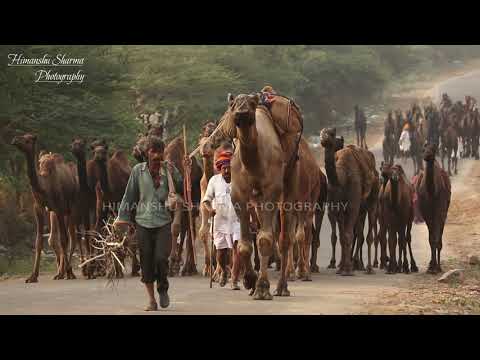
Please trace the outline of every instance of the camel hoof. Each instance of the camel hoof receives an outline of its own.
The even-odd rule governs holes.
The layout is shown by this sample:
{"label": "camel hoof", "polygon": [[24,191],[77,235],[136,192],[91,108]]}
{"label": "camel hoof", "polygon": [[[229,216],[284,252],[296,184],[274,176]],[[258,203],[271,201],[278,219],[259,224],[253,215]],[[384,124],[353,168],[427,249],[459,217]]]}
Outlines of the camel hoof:
{"label": "camel hoof", "polygon": [[428,267],[430,268],[428,268],[426,273],[429,274],[435,275],[437,273],[435,268],[431,266]]}
{"label": "camel hoof", "polygon": [[25,283],[37,283],[38,281],[38,276],[32,274],[30,277],[25,280]]}
{"label": "camel hoof", "polygon": [[140,275],[138,271],[134,272],[132,272],[131,275],[131,277],[139,277]]}
{"label": "camel hoof", "polygon": [[306,274],[301,280],[301,281],[308,282],[312,282],[311,276],[308,274]]}
{"label": "camel hoof", "polygon": [[254,292],[255,294],[255,290],[256,289],[252,288],[249,293],[249,296],[253,296]]}
{"label": "camel hoof", "polygon": [[311,265],[310,269],[312,273],[319,273],[319,266],[316,264],[312,264],[314,265]]}
{"label": "camel hoof", "polygon": [[351,270],[347,270],[345,269],[341,271],[340,275],[343,276],[354,276],[354,272]]}
{"label": "camel hoof", "polygon": [[378,261],[374,261],[373,266],[373,268],[378,268]]}
{"label": "camel hoof", "polygon": [[252,272],[246,272],[243,278],[243,284],[245,288],[245,289],[250,290],[250,289],[255,290],[255,285],[257,281],[258,276],[257,275],[255,272],[251,271]]}
{"label": "camel hoof", "polygon": [[253,297],[254,300],[272,300],[273,298],[269,291],[270,284],[269,284],[268,280],[258,280],[257,282],[255,291]]}
{"label": "camel hoof", "polygon": [[411,269],[410,269],[412,273],[418,273],[419,271],[418,266],[417,268],[416,264],[411,264]]}
{"label": "camel hoof", "polygon": [[374,270],[373,270],[372,266],[367,266],[365,273],[370,275],[375,274]]}
{"label": "camel hoof", "polygon": [[288,281],[294,282],[296,279],[295,275],[292,273],[288,275],[287,278]]}
{"label": "camel hoof", "polygon": [[279,284],[274,292],[274,296],[282,296],[286,297],[290,296],[290,292],[287,287],[287,286],[286,282],[285,284]]}
{"label": "camel hoof", "polygon": [[336,267],[336,262],[335,260],[331,260],[329,265],[328,265],[327,269],[335,269]]}

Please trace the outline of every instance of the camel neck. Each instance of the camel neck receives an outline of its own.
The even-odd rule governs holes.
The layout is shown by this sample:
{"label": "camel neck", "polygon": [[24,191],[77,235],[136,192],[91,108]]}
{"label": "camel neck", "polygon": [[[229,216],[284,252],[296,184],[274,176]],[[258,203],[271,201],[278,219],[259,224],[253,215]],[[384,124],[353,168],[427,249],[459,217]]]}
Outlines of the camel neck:
{"label": "camel neck", "polygon": [[335,152],[333,148],[334,147],[326,147],[325,150],[325,169],[327,174],[328,182],[333,185],[335,186],[339,184],[338,179],[336,168],[335,156]]}
{"label": "camel neck", "polygon": [[98,162],[97,162],[99,170],[100,180],[100,185],[101,189],[104,193],[109,192],[108,172],[107,169],[107,161],[100,161]]}
{"label": "camel neck", "polygon": [[33,153],[28,153],[26,154],[27,166],[27,172],[31,187],[33,191],[37,193],[41,193],[42,191],[39,184],[37,171],[36,164],[37,164],[36,157]]}
{"label": "camel neck", "polygon": [[425,178],[427,190],[431,195],[435,195],[434,175],[434,161],[427,161],[426,164],[425,174]]}
{"label": "camel neck", "polygon": [[250,172],[254,172],[258,171],[260,164],[258,154],[258,134],[257,129],[255,123],[253,125],[246,127],[238,127],[239,152],[241,160],[246,169]]}
{"label": "camel neck", "polygon": [[84,154],[78,156],[76,156],[77,162],[78,175],[79,179],[80,191],[83,192],[88,192],[89,188],[88,186],[87,175],[86,162],[86,158]]}
{"label": "camel neck", "polygon": [[391,188],[391,200],[392,208],[396,210],[398,210],[398,189],[399,185],[398,181],[396,181],[390,180]]}
{"label": "camel neck", "polygon": [[214,175],[213,166],[213,156],[204,156],[202,157],[204,172],[205,176],[207,181],[209,181],[212,176]]}

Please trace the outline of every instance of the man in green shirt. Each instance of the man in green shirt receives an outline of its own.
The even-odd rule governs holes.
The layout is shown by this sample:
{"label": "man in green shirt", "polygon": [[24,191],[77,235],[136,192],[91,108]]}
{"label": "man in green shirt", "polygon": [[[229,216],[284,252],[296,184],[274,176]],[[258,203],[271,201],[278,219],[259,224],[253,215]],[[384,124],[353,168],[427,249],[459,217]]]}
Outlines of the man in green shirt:
{"label": "man in green shirt", "polygon": [[147,162],[138,164],[133,168],[119,209],[118,217],[113,225],[117,228],[121,228],[126,225],[130,228],[134,226],[131,221],[131,211],[135,209],[135,224],[142,274],[141,281],[145,284],[150,303],[144,310],[149,311],[159,310],[154,294],[154,281],[156,281],[160,300],[160,305],[163,309],[169,306],[168,289],[169,285],[167,277],[168,271],[168,260],[172,250],[171,227],[172,217],[165,205],[169,192],[167,176],[167,166],[172,176],[176,193],[183,194],[183,180],[181,175],[174,165],[164,161],[164,143],[159,137],[151,135],[147,138],[146,150]]}

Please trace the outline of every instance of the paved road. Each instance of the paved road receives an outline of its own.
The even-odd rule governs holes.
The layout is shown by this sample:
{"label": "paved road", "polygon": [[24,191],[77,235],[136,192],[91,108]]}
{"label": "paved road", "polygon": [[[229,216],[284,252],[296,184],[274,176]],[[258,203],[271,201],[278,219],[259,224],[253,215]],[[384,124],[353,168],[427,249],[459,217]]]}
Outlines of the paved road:
{"label": "paved road", "polygon": [[[372,299],[384,290],[394,288],[403,284],[415,275],[387,275],[380,271],[373,275],[367,275],[359,272],[353,277],[340,277],[335,275],[334,270],[326,270],[331,255],[330,235],[330,226],[326,216],[322,228],[318,262],[321,268],[320,274],[313,274],[313,282],[289,282],[292,297],[275,298],[271,301],[253,301],[244,290],[234,292],[228,288],[220,288],[215,283],[213,289],[209,289],[207,279],[200,276],[170,279],[171,285],[171,307],[167,310],[157,312],[154,314],[348,314],[362,311],[362,301]],[[105,287],[105,279],[90,280],[56,281],[51,280],[51,275],[40,276],[40,282],[36,284],[25,284],[23,279],[10,279],[0,282],[0,314],[146,314],[141,310],[145,302],[143,286],[137,278],[127,278],[120,281],[116,291]],[[436,89],[438,94],[446,91],[455,99],[462,99],[466,93],[480,99],[480,71],[467,76],[452,79],[440,84]],[[429,256],[427,231],[424,225],[414,226],[412,237],[413,248],[420,271],[425,271]],[[459,164],[459,176],[453,178],[453,195],[462,182],[461,178],[475,162],[461,160]],[[381,159],[380,143],[373,148],[379,166]],[[277,274],[272,271],[272,289],[276,286]],[[407,174],[411,175],[412,169],[410,160],[405,166]],[[198,270],[203,261],[199,258]],[[337,245],[337,260],[340,255]],[[364,249],[364,262],[367,254]]]}

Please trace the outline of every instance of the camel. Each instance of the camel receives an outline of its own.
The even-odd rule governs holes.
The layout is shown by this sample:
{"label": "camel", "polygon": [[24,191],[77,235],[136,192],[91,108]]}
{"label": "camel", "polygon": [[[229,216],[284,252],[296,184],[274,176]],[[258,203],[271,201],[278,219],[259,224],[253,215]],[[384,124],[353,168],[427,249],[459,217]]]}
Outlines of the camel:
{"label": "camel", "polygon": [[[25,280],[29,283],[38,282],[40,259],[43,243],[42,239],[44,226],[45,208],[50,212],[50,235],[49,242],[56,251],[57,259],[57,272],[54,279],[75,279],[71,266],[67,248],[70,238],[70,250],[74,249],[72,242],[75,237],[75,230],[71,225],[70,217],[78,192],[78,184],[69,167],[64,161],[62,155],[47,153],[40,158],[38,170],[36,163],[36,135],[28,134],[14,137],[11,143],[24,153],[27,162],[28,176],[34,200],[34,210],[37,227],[36,241],[35,246],[36,250],[34,266],[31,276]],[[58,229],[59,241],[54,240],[57,234],[56,227],[54,223],[53,216],[58,220]]]}
{"label": "camel", "polygon": [[[109,214],[115,215],[123,197],[131,172],[131,167],[124,152],[119,150],[115,151],[111,157],[109,157],[108,149],[108,145],[104,139],[100,140],[94,140],[91,144],[91,149],[93,153],[93,160],[87,162],[87,175],[90,186],[94,187],[96,196],[95,229],[98,232],[102,232],[104,225],[107,221]],[[138,265],[134,269],[132,266],[132,274],[135,276],[138,272]],[[116,268],[119,277],[123,276],[120,268]]]}
{"label": "camel", "polygon": [[[259,106],[261,98],[259,94],[239,94],[235,98],[230,94],[228,98],[228,107],[224,123],[225,133],[232,138],[236,138],[236,150],[231,161],[232,175],[232,192],[231,197],[241,224],[241,239],[238,246],[244,272],[243,283],[255,300],[272,300],[267,270],[269,259],[273,252],[274,244],[274,233],[273,224],[277,206],[280,207],[280,233],[278,243],[281,256],[281,273],[274,296],[290,296],[286,276],[288,251],[295,235],[296,217],[292,210],[283,204],[293,204],[297,198],[298,182],[295,143],[285,143],[286,139],[290,140],[291,132],[279,136],[278,122],[282,120],[293,125],[301,122],[301,116],[298,109],[291,101],[279,96],[270,104],[270,108]],[[260,255],[260,266],[259,277],[253,270],[251,261],[252,243],[249,231],[250,221],[249,203],[252,199],[257,205],[257,212],[261,225],[257,237],[257,243]]]}
{"label": "camel", "polygon": [[[335,215],[333,203],[331,198],[331,194],[328,190],[328,186],[327,177],[321,172],[321,181],[322,185],[325,185],[324,190],[321,194],[322,199],[321,202],[323,210],[326,203],[328,212],[327,212],[329,221],[331,226],[331,234],[332,256],[329,265],[326,267],[329,269],[336,269],[336,250],[337,236],[336,232],[337,226],[337,220]],[[318,226],[318,234],[317,236],[317,229],[314,233],[314,244],[316,249],[312,249],[312,259],[314,261],[312,266],[311,264],[312,272],[319,272],[319,269],[316,263],[317,250],[320,245],[319,236],[320,226]],[[339,137],[337,135],[336,140],[335,152],[344,148],[344,140],[343,136]],[[321,221],[322,218],[316,214],[316,222],[318,218]],[[318,238],[318,243],[315,242]]]}
{"label": "camel", "polygon": [[[329,205],[339,227],[340,239],[342,250],[342,257],[337,273],[343,276],[353,276],[353,266],[351,257],[354,232],[363,202],[371,205],[371,197],[379,196],[372,191],[375,181],[375,160],[371,152],[349,146],[336,152],[336,128],[326,128],[321,131],[321,144],[325,151],[325,165],[329,186]],[[370,245],[373,240],[370,226],[367,241],[369,248],[369,257],[367,271],[372,274],[370,251]],[[373,215],[373,211],[369,212]]]}
{"label": "camel", "polygon": [[[203,163],[203,174],[200,181],[201,195],[201,200],[204,197],[209,180],[214,174],[214,152],[215,150],[213,141],[207,139],[212,133],[216,126],[212,123],[207,123],[203,129],[204,131],[199,142],[200,148],[200,153]],[[209,214],[205,207],[201,203],[200,207],[201,223],[199,231],[199,237],[204,247],[205,264],[202,272],[203,276],[209,276],[212,270],[211,257],[209,249],[209,239],[210,233],[209,218]]]}
{"label": "camel", "polygon": [[[314,216],[323,217],[322,199],[320,195],[322,192],[321,171],[311,151],[307,142],[302,138],[299,145],[299,157],[298,164],[299,188],[303,190],[298,192],[295,200],[296,212],[296,227],[295,240],[290,243],[287,268],[287,276],[290,280],[290,274],[293,274],[294,260],[293,247],[295,242],[298,247],[298,260],[296,266],[296,277],[305,281],[311,281],[310,266],[310,249],[312,244],[313,232],[312,233]],[[320,219],[316,223],[319,232],[320,231],[321,221]]]}
{"label": "camel", "polygon": [[[407,178],[403,169],[400,165],[382,164],[382,175],[384,182],[379,198],[380,214],[380,227],[379,240],[381,244],[381,261],[383,268],[386,264],[386,246],[387,242],[386,235],[388,231],[388,243],[390,256],[387,273],[392,274],[399,272],[409,273],[410,272],[418,272],[411,248],[411,230],[414,216],[413,203],[413,188]],[[399,258],[397,263],[396,257],[397,237],[398,237]],[[407,244],[409,249],[411,268],[409,266],[407,255]]]}
{"label": "camel", "polygon": [[421,214],[427,225],[429,233],[429,242],[431,250],[431,258],[427,273],[434,274],[442,272],[441,265],[441,255],[443,231],[448,212],[451,199],[451,184],[448,175],[439,165],[435,158],[436,153],[438,150],[436,144],[425,144],[424,151],[424,160],[426,163],[425,170],[419,174],[418,178],[414,185],[418,198],[418,206]]}
{"label": "camel", "polygon": [[[77,161],[77,171],[79,182],[79,189],[78,200],[75,207],[74,218],[75,226],[78,233],[83,227],[83,238],[81,235],[80,238],[79,245],[82,263],[84,260],[83,250],[85,247],[87,259],[93,255],[92,240],[89,231],[91,231],[91,215],[95,210],[96,199],[95,191],[93,187],[89,185],[88,181],[86,151],[86,142],[82,139],[77,138],[72,140],[71,147],[71,151],[76,159]],[[90,279],[95,278],[94,272],[92,267],[93,265],[92,263],[82,268],[83,275]]]}
{"label": "camel", "polygon": [[441,134],[441,153],[442,169],[445,169],[444,159],[447,155],[448,163],[448,173],[450,177],[452,175],[451,168],[453,162],[454,173],[457,174],[458,152],[458,128],[456,125],[456,115],[452,114],[450,121],[446,119],[443,120],[440,128]]}
{"label": "camel", "polygon": [[[196,238],[196,227],[195,225],[196,219],[199,215],[199,206],[201,198],[201,193],[200,182],[203,172],[196,158],[192,158],[191,176],[192,218],[192,222],[193,234],[190,235],[189,227],[190,225],[188,210],[183,207],[181,217],[180,242],[175,250],[175,254],[172,258],[171,267],[171,273],[177,273],[182,256],[183,246],[186,237],[186,258],[181,271],[181,276],[189,276],[197,273],[195,261],[194,249],[193,245]],[[179,171],[185,180],[185,175],[183,161],[185,154],[183,137],[176,137],[165,147],[165,160],[172,162]]]}

